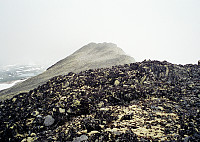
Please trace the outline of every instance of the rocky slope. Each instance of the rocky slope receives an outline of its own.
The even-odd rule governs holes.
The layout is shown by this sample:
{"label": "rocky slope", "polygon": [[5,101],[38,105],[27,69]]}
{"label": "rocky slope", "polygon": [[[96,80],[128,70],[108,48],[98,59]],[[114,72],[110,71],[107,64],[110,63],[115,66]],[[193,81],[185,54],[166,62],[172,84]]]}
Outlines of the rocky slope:
{"label": "rocky slope", "polygon": [[51,78],[58,75],[64,75],[68,73],[69,72],[73,72],[77,73],[88,69],[93,69],[105,67],[110,67],[113,65],[117,65],[136,62],[135,61],[132,57],[131,57],[125,54],[125,53],[121,48],[117,47],[117,45],[110,43],[101,43],[97,44],[95,43],[91,43],[87,45],[78,50],[71,55],[62,60],[58,62],[43,73],[34,77],[30,78],[25,81],[10,88],[0,92],[0,100],[5,100],[3,99],[9,98],[21,92],[28,92],[28,91],[37,87],[40,85],[44,84],[46,82]]}
{"label": "rocky slope", "polygon": [[166,62],[152,61],[141,62],[115,66],[108,68],[91,69],[77,73],[70,72],[66,75],[62,75],[54,77],[44,84],[26,93],[21,93],[15,96],[11,99],[0,103],[0,141],[39,141],[71,141],[75,142],[92,141],[111,141],[128,141],[173,141],[196,142],[200,141],[200,66],[196,65],[177,65]]}

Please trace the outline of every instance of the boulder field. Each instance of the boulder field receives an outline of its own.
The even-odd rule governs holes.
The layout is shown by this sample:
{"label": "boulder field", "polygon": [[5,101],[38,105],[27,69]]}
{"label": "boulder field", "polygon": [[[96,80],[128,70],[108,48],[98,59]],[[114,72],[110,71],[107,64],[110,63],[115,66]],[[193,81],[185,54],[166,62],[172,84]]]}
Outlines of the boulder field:
{"label": "boulder field", "polygon": [[91,69],[77,73],[70,72],[66,75],[60,75],[52,78],[44,84],[26,93],[21,93],[10,99],[0,102],[0,141],[26,142],[37,141],[55,141],[60,142],[64,141],[81,142],[103,142],[108,141],[112,142],[117,141],[117,142],[142,141],[146,142],[151,141],[173,141],[196,142],[200,141],[200,66],[191,64],[185,65],[177,65],[166,62],[154,61],[146,61],[114,66],[107,68]]}

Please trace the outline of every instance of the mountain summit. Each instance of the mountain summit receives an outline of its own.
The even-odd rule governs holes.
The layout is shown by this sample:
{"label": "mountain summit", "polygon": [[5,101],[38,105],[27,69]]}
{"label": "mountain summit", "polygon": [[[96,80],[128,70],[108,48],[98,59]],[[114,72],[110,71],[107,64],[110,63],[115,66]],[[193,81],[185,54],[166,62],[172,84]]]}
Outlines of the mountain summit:
{"label": "mountain summit", "polygon": [[59,61],[55,64],[50,67],[44,72],[23,82],[12,87],[8,89],[4,90],[0,92],[0,100],[3,100],[11,97],[21,92],[28,92],[28,91],[37,87],[45,83],[50,79],[55,76],[62,75],[64,75],[70,72],[74,72],[76,73],[89,69],[103,68],[118,65],[126,64],[135,62],[134,58],[131,57],[125,54],[125,52],[115,44],[111,43],[91,43],[89,44],[84,46],[69,56]]}
{"label": "mountain summit", "polygon": [[[73,54],[58,62],[54,65],[47,69],[50,70],[55,70],[59,72],[59,75],[61,71],[63,75],[63,71],[70,69],[71,72],[79,72],[88,69],[92,69],[106,67],[111,67],[111,66],[123,64],[135,62],[135,60],[131,57],[126,55],[124,51],[115,44],[111,43],[91,43],[87,45],[74,52]],[[71,66],[71,70],[70,68]]]}

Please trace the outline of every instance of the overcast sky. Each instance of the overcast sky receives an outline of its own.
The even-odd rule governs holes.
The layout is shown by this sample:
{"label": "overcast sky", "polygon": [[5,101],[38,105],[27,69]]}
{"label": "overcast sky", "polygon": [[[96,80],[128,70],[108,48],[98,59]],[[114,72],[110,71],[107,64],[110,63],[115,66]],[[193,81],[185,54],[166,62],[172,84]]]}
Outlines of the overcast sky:
{"label": "overcast sky", "polygon": [[91,42],[111,42],[116,44],[128,54],[135,58],[136,61],[143,61],[144,59],[159,60],[166,60],[173,63],[182,64],[186,64],[191,63],[196,64],[200,57],[200,0],[0,0],[0,65],[5,64],[25,63],[48,64],[52,64],[69,55],[83,46]]}

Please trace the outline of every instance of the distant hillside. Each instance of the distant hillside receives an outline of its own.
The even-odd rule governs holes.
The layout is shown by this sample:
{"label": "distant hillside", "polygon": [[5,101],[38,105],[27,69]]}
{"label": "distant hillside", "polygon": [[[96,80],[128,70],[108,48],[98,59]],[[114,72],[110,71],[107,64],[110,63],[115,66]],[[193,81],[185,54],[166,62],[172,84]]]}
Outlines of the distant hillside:
{"label": "distant hillside", "polygon": [[94,69],[99,68],[110,67],[114,65],[118,65],[122,64],[131,63],[135,62],[134,58],[130,57],[131,56],[126,55],[124,51],[116,45],[112,43],[91,43],[85,46],[84,46],[75,52],[71,55],[58,62],[49,68],[44,72],[23,82],[12,87],[8,89],[4,90],[0,92],[0,100],[5,100],[3,99],[9,98],[21,92],[28,92],[28,91],[37,87],[40,85],[44,84],[46,82],[51,78],[58,75],[63,75],[72,72],[79,73],[77,72],[83,71],[89,69]]}
{"label": "distant hillside", "polygon": [[23,81],[29,78],[37,75],[45,71],[44,67],[39,66],[34,64],[31,64],[27,65],[12,65],[0,66],[0,90],[3,90],[11,87],[18,83]]}

